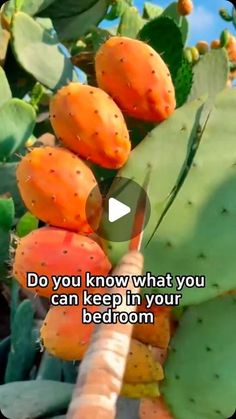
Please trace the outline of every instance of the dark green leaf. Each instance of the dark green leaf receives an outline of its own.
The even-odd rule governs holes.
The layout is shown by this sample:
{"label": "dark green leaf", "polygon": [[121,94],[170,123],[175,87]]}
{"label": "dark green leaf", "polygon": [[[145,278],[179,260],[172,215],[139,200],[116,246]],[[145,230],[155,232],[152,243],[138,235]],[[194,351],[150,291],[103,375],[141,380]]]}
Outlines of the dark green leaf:
{"label": "dark green leaf", "polygon": [[4,103],[0,110],[0,160],[4,161],[10,156],[18,150],[28,139],[32,134],[35,125],[36,117],[34,110],[32,106],[17,98],[14,98]]}
{"label": "dark green leaf", "polygon": [[163,8],[159,6],[149,2],[146,2],[144,3],[143,18],[148,19],[153,19],[158,17],[162,14],[163,10]]}
{"label": "dark green leaf", "polygon": [[21,216],[25,212],[25,208],[21,199],[17,185],[16,176],[16,171],[17,163],[0,163],[0,180],[1,178],[0,187],[0,195],[11,193],[9,194],[13,197],[15,206],[16,216],[17,217]]}
{"label": "dark green leaf", "polygon": [[0,195],[0,228],[6,231],[10,230],[13,224],[15,214],[14,207],[14,202],[12,198],[8,198],[2,197]]}
{"label": "dark green leaf", "polygon": [[174,81],[176,100],[176,106],[177,108],[183,105],[186,101],[191,90],[192,85],[193,81],[193,76],[192,67],[185,57],[183,57],[182,64],[178,71],[177,75]]}
{"label": "dark green leaf", "polygon": [[140,39],[146,42],[156,50],[160,54],[162,58],[168,66],[171,74],[172,78],[176,77],[178,70],[182,63],[182,52],[183,48],[182,37],[180,30],[174,21],[168,17],[163,17],[161,16],[147,23],[141,30],[139,34]]}
{"label": "dark green leaf", "polygon": [[7,383],[26,379],[29,372],[33,365],[34,359],[37,351],[36,342],[32,340],[33,317],[34,313],[33,312],[32,304],[30,300],[24,300],[18,307],[14,317],[11,338],[11,348],[9,356],[8,361],[5,377],[5,382]]}
{"label": "dark green leaf", "polygon": [[182,16],[180,16],[177,10],[177,2],[173,2],[175,3],[171,3],[164,11],[162,15],[163,16],[167,16],[173,19],[180,29],[182,34],[182,39],[184,46],[186,42],[188,35],[188,21],[186,17]]}
{"label": "dark green leaf", "polygon": [[33,419],[48,415],[49,416],[64,412],[67,408],[72,396],[73,386],[72,384],[43,380],[35,380],[31,381],[17,382],[7,384],[0,387],[0,408],[4,416],[13,419]]}
{"label": "dark green leaf", "polygon": [[0,67],[0,93],[1,91],[0,100],[0,107],[12,97],[11,90],[6,76],[5,72],[1,66]]}
{"label": "dark green leaf", "polygon": [[145,22],[143,18],[140,15],[136,7],[130,7],[126,9],[121,18],[117,33],[122,36],[126,36],[130,38],[136,38],[140,30],[143,26]]}
{"label": "dark green leaf", "polygon": [[16,232],[19,237],[23,237],[30,233],[32,231],[38,228],[39,220],[33,215],[29,212],[26,212],[21,218],[18,223],[16,227]]}
{"label": "dark green leaf", "polygon": [[12,30],[13,38],[12,44],[17,59],[21,66],[37,80],[51,89],[57,89],[69,81],[73,79],[73,66],[70,60],[60,49],[57,38],[48,30],[44,28],[25,13],[19,12],[14,15]]}

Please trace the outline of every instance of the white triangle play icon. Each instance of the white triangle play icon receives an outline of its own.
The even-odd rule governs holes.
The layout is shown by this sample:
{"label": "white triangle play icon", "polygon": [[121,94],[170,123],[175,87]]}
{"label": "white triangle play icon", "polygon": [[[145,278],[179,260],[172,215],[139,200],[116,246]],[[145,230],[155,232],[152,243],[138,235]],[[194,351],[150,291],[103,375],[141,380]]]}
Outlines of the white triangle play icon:
{"label": "white triangle play icon", "polygon": [[108,205],[108,218],[109,222],[113,223],[114,222],[125,216],[131,212],[131,208],[120,201],[114,198],[109,198]]}

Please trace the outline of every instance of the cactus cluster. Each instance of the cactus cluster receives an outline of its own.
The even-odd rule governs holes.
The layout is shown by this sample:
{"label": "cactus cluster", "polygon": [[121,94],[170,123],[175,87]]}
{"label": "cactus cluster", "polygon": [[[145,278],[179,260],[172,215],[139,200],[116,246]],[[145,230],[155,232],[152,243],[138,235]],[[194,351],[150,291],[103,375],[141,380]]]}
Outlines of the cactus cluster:
{"label": "cactus cluster", "polygon": [[[54,294],[77,294],[81,297],[85,284],[85,273],[106,276],[111,268],[111,264],[94,235],[99,227],[102,211],[102,196],[92,170],[88,165],[88,161],[95,163],[104,168],[117,169],[124,165],[129,157],[131,146],[128,129],[122,112],[130,116],[135,116],[145,121],[160,122],[170,117],[176,107],[175,92],[170,73],[165,63],[155,50],[140,40],[134,40],[124,37],[112,37],[101,46],[96,55],[96,73],[99,87],[72,82],[57,91],[50,101],[50,120],[55,133],[62,146],[33,147],[20,161],[16,173],[19,191],[28,211],[48,226],[36,229],[18,241],[13,266],[13,275],[24,288],[34,292],[39,296],[50,298]],[[44,321],[41,331],[41,341],[48,352],[61,359],[69,361],[81,360],[88,346],[94,325],[87,325],[82,323],[82,300],[78,306],[63,306],[51,307]],[[137,326],[133,334],[141,341],[132,340],[124,381],[129,386],[147,383],[155,386],[163,377],[162,367],[154,359],[147,345],[151,344],[163,348],[167,347],[170,336],[170,317],[164,312],[164,316],[156,315],[153,327],[155,334],[151,337],[148,325]],[[77,289],[72,287],[54,289],[52,276],[64,276],[81,277],[81,285]],[[29,271],[48,278],[47,286],[31,288],[26,281]],[[146,74],[144,84],[135,62],[137,56]],[[97,287],[96,292],[103,294],[105,290]],[[94,313],[98,307],[92,306],[90,310]],[[129,52],[124,60],[123,55],[128,48]],[[107,73],[108,64],[110,69]]]}

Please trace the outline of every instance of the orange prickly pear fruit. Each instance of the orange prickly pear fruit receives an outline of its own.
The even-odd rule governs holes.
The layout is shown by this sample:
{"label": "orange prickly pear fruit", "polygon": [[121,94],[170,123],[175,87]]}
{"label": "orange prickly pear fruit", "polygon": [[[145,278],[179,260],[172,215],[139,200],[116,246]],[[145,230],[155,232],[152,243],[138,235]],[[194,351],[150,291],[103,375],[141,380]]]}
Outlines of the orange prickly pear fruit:
{"label": "orange prickly pear fruit", "polygon": [[[83,306],[52,306],[47,314],[40,332],[41,341],[48,352],[57,357],[63,360],[70,361],[77,360],[81,360],[88,346],[94,327],[94,323],[84,324],[82,321],[82,312]],[[98,310],[98,306],[89,306],[88,311],[93,312]]]}
{"label": "orange prickly pear fruit", "polygon": [[[144,324],[138,323],[134,325],[132,337],[144,343],[147,344],[164,349],[166,349],[169,343],[171,334],[170,317],[170,313],[163,311],[158,314],[155,314],[154,323]],[[148,311],[150,310],[145,310]]]}
{"label": "orange prickly pear fruit", "polygon": [[164,401],[161,397],[159,397],[154,399],[146,398],[145,398],[140,401],[139,414],[139,418],[142,419],[173,419],[173,417],[171,414]]}
{"label": "orange prickly pear fruit", "polygon": [[188,15],[192,12],[193,8],[193,4],[192,0],[178,0],[177,7],[177,8],[179,15],[184,16]]}
{"label": "orange prickly pear fruit", "polygon": [[220,40],[218,39],[216,39],[212,41],[211,44],[211,49],[216,49],[220,48]]}
{"label": "orange prickly pear fruit", "polygon": [[[111,264],[101,248],[95,241],[88,237],[76,233],[53,227],[44,227],[33,231],[19,241],[16,251],[13,266],[13,274],[23,288],[49,298],[54,292],[57,294],[80,294],[85,287],[85,275],[87,271],[94,275],[107,275],[111,268]],[[53,283],[52,276],[73,276],[77,276],[81,277],[81,287],[64,287],[60,286],[56,291],[53,291]],[[37,287],[35,288],[27,287],[27,272],[33,272],[40,276],[47,276],[49,282],[47,287]],[[94,292],[97,292],[97,288],[94,288]]]}
{"label": "orange prickly pear fruit", "polygon": [[162,367],[160,363],[155,361],[151,349],[146,345],[132,338],[131,341],[129,352],[127,359],[126,367],[124,377],[124,383],[149,383],[162,380],[164,378],[163,371]]}
{"label": "orange prickly pear fruit", "polygon": [[199,54],[203,55],[207,53],[209,50],[209,44],[205,41],[199,41],[196,45],[197,50],[198,48]]}
{"label": "orange prickly pear fruit", "polygon": [[46,147],[41,148],[35,148],[22,159],[17,168],[17,176],[18,186],[23,200],[27,208],[37,217],[43,221],[54,226],[76,231],[87,234],[98,228],[102,209],[102,198],[98,187],[94,189],[97,183],[91,169],[80,159],[68,150],[62,148]]}
{"label": "orange prickly pear fruit", "polygon": [[168,118],[174,111],[176,104],[174,88],[168,67],[157,52],[144,42],[126,37],[112,37],[101,46],[96,55],[95,60],[96,74],[98,85],[109,94],[111,95],[122,111],[131,116],[139,119],[154,122],[160,122]]}
{"label": "orange prickly pear fruit", "polygon": [[229,40],[226,48],[228,55],[230,61],[235,62],[236,62],[236,38],[233,36],[231,36]]}
{"label": "orange prickly pear fruit", "polygon": [[51,123],[56,134],[65,146],[85,159],[89,160],[105,168],[116,169],[124,165],[128,158],[131,147],[128,130],[123,116],[120,110],[114,101],[105,92],[98,88],[78,83],[72,83],[60,89],[52,99],[50,105],[50,117]]}

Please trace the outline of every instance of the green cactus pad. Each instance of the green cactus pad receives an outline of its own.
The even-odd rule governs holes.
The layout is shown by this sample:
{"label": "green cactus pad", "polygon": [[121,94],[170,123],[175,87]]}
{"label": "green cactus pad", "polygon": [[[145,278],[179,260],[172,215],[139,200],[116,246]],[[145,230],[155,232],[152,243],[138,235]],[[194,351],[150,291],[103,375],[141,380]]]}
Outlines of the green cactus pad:
{"label": "green cactus pad", "polygon": [[15,206],[16,217],[19,217],[24,214],[25,210],[25,208],[21,199],[17,185],[16,178],[16,171],[17,163],[0,163],[0,180],[1,178],[0,187],[0,195],[6,194],[10,194],[13,197]]}
{"label": "green cactus pad", "polygon": [[0,227],[4,230],[9,231],[11,228],[13,224],[14,218],[14,202],[12,198],[8,198],[2,197],[0,195]]}
{"label": "green cactus pad", "polygon": [[4,277],[7,273],[7,270],[6,261],[10,262],[9,261],[10,257],[9,253],[10,241],[10,231],[13,225],[15,212],[14,211],[14,203],[12,198],[6,198],[0,196],[0,250],[1,248],[0,255],[0,281],[4,279]]}
{"label": "green cactus pad", "polygon": [[236,28],[236,10],[233,6],[232,14],[232,18],[234,27]]}
{"label": "green cactus pad", "polygon": [[[169,272],[173,275],[203,275],[207,278],[205,288],[190,288],[184,287],[181,292],[183,296],[181,302],[184,305],[194,304],[214,297],[222,293],[236,288],[235,272],[236,268],[235,249],[236,245],[235,224],[236,202],[235,198],[236,178],[236,151],[235,134],[236,126],[234,121],[236,94],[235,89],[226,89],[217,98],[217,102],[211,113],[203,131],[201,141],[184,182],[147,248],[144,253],[146,265],[146,270],[160,275]],[[161,289],[153,289],[152,292],[176,293],[175,288]],[[169,158],[169,168],[173,163]],[[222,121],[224,121],[223,130]]]}
{"label": "green cactus pad", "polygon": [[7,336],[7,337],[1,340],[0,343],[0,357],[1,361],[0,366],[0,384],[3,384],[4,382],[5,368],[7,361],[8,356],[10,349],[10,336]]}
{"label": "green cactus pad", "polygon": [[78,372],[78,363],[77,363],[73,361],[63,361],[63,381],[66,382],[71,383],[75,383],[77,378]]}
{"label": "green cactus pad", "polygon": [[17,9],[32,16],[46,8],[51,4],[57,0],[21,0],[17,3],[16,0],[11,0],[6,2],[3,8],[3,13],[7,20],[11,19]]}
{"label": "green cactus pad", "polygon": [[188,21],[186,17],[182,16],[180,16],[177,10],[177,2],[173,2],[175,3],[171,3],[164,11],[162,15],[163,16],[167,16],[173,19],[178,26],[179,26],[182,36],[182,39],[184,46],[186,42],[188,35]]}
{"label": "green cactus pad", "polygon": [[6,57],[8,46],[10,38],[10,35],[8,31],[2,28],[1,23],[0,25],[0,66],[3,65]]}
{"label": "green cactus pad", "polygon": [[98,1],[90,0],[70,0],[65,3],[65,2],[56,1],[51,7],[43,11],[43,16],[51,18],[55,29],[60,40],[66,41],[67,40],[77,40],[88,32],[93,26],[98,24],[105,16],[107,11],[108,3],[106,0],[96,0]]}
{"label": "green cactus pad", "polygon": [[183,45],[181,32],[179,28],[176,24],[172,19],[168,17],[163,17],[161,16],[153,20],[152,20],[145,25],[144,26],[139,33],[139,37],[142,41],[146,42],[156,50],[161,56],[165,62],[168,66],[171,73],[173,80],[176,76],[178,71],[182,63],[182,53]]}
{"label": "green cactus pad", "polygon": [[0,99],[0,107],[12,97],[11,90],[5,73],[1,66],[0,67],[0,90],[1,94]]}
{"label": "green cactus pad", "polygon": [[192,86],[193,78],[192,66],[191,65],[185,57],[183,57],[182,62],[182,64],[178,71],[177,75],[174,81],[175,90],[176,98],[176,106],[177,108],[183,105],[186,101],[190,92]]}
{"label": "green cactus pad", "polygon": [[74,386],[68,383],[61,383],[56,381],[44,380],[34,380],[30,381],[21,381],[7,384],[0,386],[0,409],[4,416],[13,419],[26,419],[30,418],[33,419],[62,413],[66,410],[71,399]]}
{"label": "green cactus pad", "polygon": [[129,6],[132,6],[132,1],[126,0],[116,0],[116,2],[113,2],[110,9],[106,15],[105,18],[107,20],[114,20],[122,16],[123,14]]}
{"label": "green cactus pad", "polygon": [[232,15],[230,15],[226,9],[222,8],[219,10],[219,14],[222,19],[228,22],[231,22],[233,20]]}
{"label": "green cactus pad", "polygon": [[62,373],[63,361],[53,356],[47,352],[44,352],[44,353],[41,360],[40,367],[39,367],[36,379],[39,380],[46,380],[61,381],[62,379]]}
{"label": "green cactus pad", "polygon": [[69,58],[64,55],[59,49],[59,45],[55,36],[56,35],[51,35],[50,31],[42,28],[42,26],[25,13],[19,12],[14,15],[12,31],[13,39],[12,43],[16,58],[22,67],[37,80],[46,86],[52,89],[57,89],[69,81],[73,79],[73,67]]}
{"label": "green cactus pad", "polygon": [[190,101],[196,98],[206,94],[210,97],[213,97],[226,87],[229,71],[229,65],[226,51],[223,49],[218,49],[216,50],[212,50],[203,56],[198,63],[194,66],[193,71],[193,83],[191,91],[188,100]]}
{"label": "green cactus pad", "polygon": [[[32,106],[19,99],[13,98],[4,103],[5,104],[1,107],[0,118],[0,160],[4,161],[8,158],[20,148],[28,139],[32,134],[35,125],[36,117],[35,113]],[[14,121],[14,124],[11,122]]]}
{"label": "green cactus pad", "polygon": [[159,6],[149,2],[145,2],[144,5],[143,14],[143,18],[148,19],[153,19],[158,17],[162,14],[163,10],[163,8]]}
{"label": "green cactus pad", "polygon": [[32,231],[38,228],[39,221],[34,215],[29,212],[26,212],[20,219],[17,224],[16,227],[16,232],[18,236],[19,237],[23,237],[28,234]]}
{"label": "green cactus pad", "polygon": [[[20,10],[32,16],[38,13],[47,8],[53,3],[57,1],[58,0],[22,0]],[[12,0],[14,1],[16,0]]]}
{"label": "green cactus pad", "polygon": [[[129,159],[124,168],[119,171],[119,176],[132,179],[142,185],[149,166],[152,166],[151,178],[148,193],[152,208],[151,217],[145,231],[144,242],[148,240],[153,231],[163,216],[181,177],[186,167],[188,156],[193,143],[195,141],[196,133],[203,104],[203,101],[197,100],[197,101],[187,104],[175,111],[173,115],[150,132],[142,142],[132,151]],[[109,256],[114,263],[118,261],[121,255],[127,251],[128,247],[128,243],[118,243],[108,242],[108,248]],[[152,262],[152,269],[157,270],[156,253]]]}
{"label": "green cactus pad", "polygon": [[10,232],[7,232],[0,227],[0,246],[1,250],[0,255],[0,282],[7,280],[8,273],[8,269],[7,262],[11,261],[10,260],[9,250],[10,244]]}
{"label": "green cactus pad", "polygon": [[33,340],[32,336],[33,320],[33,311],[32,304],[30,300],[24,300],[18,307],[14,316],[11,339],[11,350],[9,354],[6,372],[5,375],[5,381],[6,383],[23,380],[27,378],[27,375],[32,367],[36,353],[37,349],[36,344]]}
{"label": "green cactus pad", "polygon": [[130,38],[136,38],[140,30],[143,26],[145,22],[144,20],[140,15],[136,7],[130,7],[126,9],[121,18],[117,33],[121,36],[126,36]]}
{"label": "green cactus pad", "polygon": [[111,34],[107,30],[99,28],[93,28],[91,32],[91,37],[93,49],[93,50],[96,54],[97,51],[101,46],[104,43],[111,37]]}
{"label": "green cactus pad", "polygon": [[20,285],[18,281],[13,278],[11,280],[11,305],[10,322],[10,326],[11,330],[13,330],[14,324],[15,315],[17,311],[20,301]]}
{"label": "green cactus pad", "polygon": [[8,48],[8,51],[4,65],[4,69],[7,76],[8,82],[11,88],[12,97],[17,98],[23,99],[33,88],[35,81],[34,77],[32,76],[23,69],[17,61],[13,53],[11,48]]}
{"label": "green cactus pad", "polygon": [[85,11],[91,8],[97,1],[98,0],[79,0],[81,1],[73,0],[67,0],[67,3],[56,0],[54,0],[50,6],[45,10],[41,13],[42,16],[51,18],[52,19],[57,19],[74,16],[74,15],[81,14]]}
{"label": "green cactus pad", "polygon": [[236,297],[227,295],[186,310],[180,322],[179,328],[170,343],[170,351],[165,366],[165,379],[161,387],[161,391],[175,419],[225,419],[231,417],[235,411],[236,401],[236,383],[235,379],[236,363]]}

